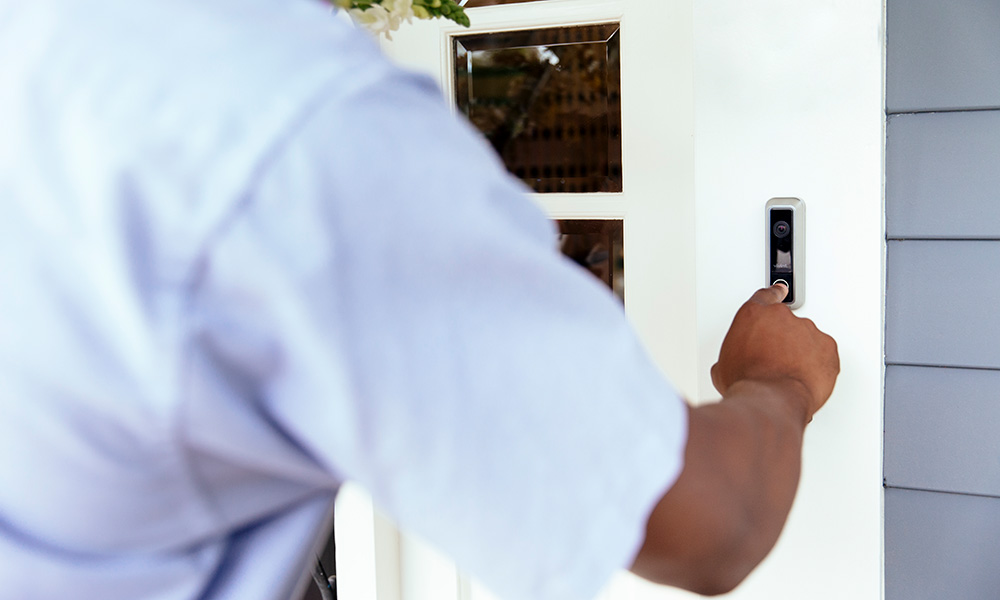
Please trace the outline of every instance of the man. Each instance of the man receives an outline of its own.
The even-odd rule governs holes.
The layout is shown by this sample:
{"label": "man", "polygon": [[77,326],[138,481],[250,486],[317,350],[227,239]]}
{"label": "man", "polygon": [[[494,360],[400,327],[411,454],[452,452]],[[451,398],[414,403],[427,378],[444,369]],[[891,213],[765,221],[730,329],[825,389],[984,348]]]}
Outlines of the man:
{"label": "man", "polygon": [[[310,0],[0,0],[0,282],[0,589],[4,598],[286,599],[306,584],[312,552],[341,481],[358,480],[388,514],[436,544],[506,598],[578,599],[594,595],[614,570],[625,566],[652,580],[709,594],[732,588],[763,558],[779,534],[796,488],[803,428],[831,394],[838,367],[835,342],[780,304],[781,286],[758,291],[737,314],[712,375],[723,402],[688,409],[644,353],[614,299],[555,251],[552,227],[508,177],[476,133],[452,119],[434,87],[387,64],[369,41]],[[605,354],[600,370],[586,360],[595,346]]]}

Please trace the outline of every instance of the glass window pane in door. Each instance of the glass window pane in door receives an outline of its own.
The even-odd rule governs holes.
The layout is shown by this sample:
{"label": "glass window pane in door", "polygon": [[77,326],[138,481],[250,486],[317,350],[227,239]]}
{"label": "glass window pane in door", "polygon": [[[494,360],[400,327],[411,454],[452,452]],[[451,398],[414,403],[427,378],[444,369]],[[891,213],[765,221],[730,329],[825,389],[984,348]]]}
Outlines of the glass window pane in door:
{"label": "glass window pane in door", "polygon": [[556,220],[560,232],[559,243],[562,253],[603,282],[623,303],[624,293],[623,220],[617,219],[573,220]]}
{"label": "glass window pane in door", "polygon": [[453,40],[456,100],[459,109],[488,139],[512,173],[538,192],[621,192],[622,184],[619,24],[596,25],[457,36]]}

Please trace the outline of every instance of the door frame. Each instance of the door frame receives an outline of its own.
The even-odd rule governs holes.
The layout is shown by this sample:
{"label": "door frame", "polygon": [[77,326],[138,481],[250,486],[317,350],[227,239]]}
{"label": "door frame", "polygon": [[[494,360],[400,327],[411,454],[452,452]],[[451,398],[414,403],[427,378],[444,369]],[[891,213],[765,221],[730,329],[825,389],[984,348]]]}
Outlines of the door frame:
{"label": "door frame", "polygon": [[[622,219],[624,227],[626,311],[652,357],[686,398],[697,398],[697,321],[696,317],[694,153],[693,0],[548,0],[466,9],[472,23],[469,29],[442,19],[404,24],[391,41],[380,40],[383,51],[401,65],[430,76],[439,86],[449,106],[455,111],[451,37],[458,35],[616,22],[620,24],[623,192],[613,193],[563,193],[531,194],[552,219]],[[355,499],[354,504],[368,530],[363,542],[369,562],[359,571],[369,578],[374,573],[375,584],[354,586],[378,600],[479,600],[487,595],[454,570],[445,559],[418,540],[398,533],[368,505]],[[629,597],[637,597],[637,584],[630,578],[614,585],[630,589]],[[408,590],[407,578],[420,577],[420,585]],[[339,578],[352,575],[338,568]],[[433,595],[416,590],[435,588]]]}

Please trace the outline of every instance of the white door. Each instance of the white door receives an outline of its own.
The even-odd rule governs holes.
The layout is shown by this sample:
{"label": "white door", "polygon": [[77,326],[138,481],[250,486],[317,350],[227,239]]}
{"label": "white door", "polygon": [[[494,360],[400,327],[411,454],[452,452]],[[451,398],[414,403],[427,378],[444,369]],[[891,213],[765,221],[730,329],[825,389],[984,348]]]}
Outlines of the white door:
{"label": "white door", "polygon": [[[812,318],[839,341],[843,371],[833,398],[808,429],[799,497],[780,542],[764,564],[731,597],[742,599],[878,599],[882,595],[881,503],[882,159],[882,4],[862,1],[803,3],[792,0],[539,0],[469,9],[472,29],[427,21],[404,27],[383,48],[399,61],[433,76],[454,103],[457,83],[453,36],[616,23],[620,53],[621,191],[545,191],[534,196],[554,219],[619,220],[623,224],[626,310],[654,358],[691,402],[716,400],[708,373],[734,310],[762,281],[764,203],[771,197],[794,196],[807,204],[808,288],[800,315]],[[349,495],[337,527],[361,552],[350,552],[351,566],[338,562],[343,598],[387,600],[484,600],[490,597],[419,540],[398,534],[355,495]],[[688,598],[690,594],[649,585],[623,574],[601,595],[604,600]]]}

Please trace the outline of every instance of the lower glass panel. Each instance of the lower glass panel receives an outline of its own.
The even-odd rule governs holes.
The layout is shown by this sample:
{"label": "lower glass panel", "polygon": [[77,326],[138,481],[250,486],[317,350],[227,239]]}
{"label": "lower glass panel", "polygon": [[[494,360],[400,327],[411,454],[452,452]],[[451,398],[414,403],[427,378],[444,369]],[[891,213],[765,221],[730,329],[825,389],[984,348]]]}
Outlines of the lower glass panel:
{"label": "lower glass panel", "polygon": [[623,221],[619,219],[615,220],[604,219],[600,220],[557,220],[560,232],[560,246],[562,253],[591,273],[608,286],[623,303],[625,295],[624,282]]}

